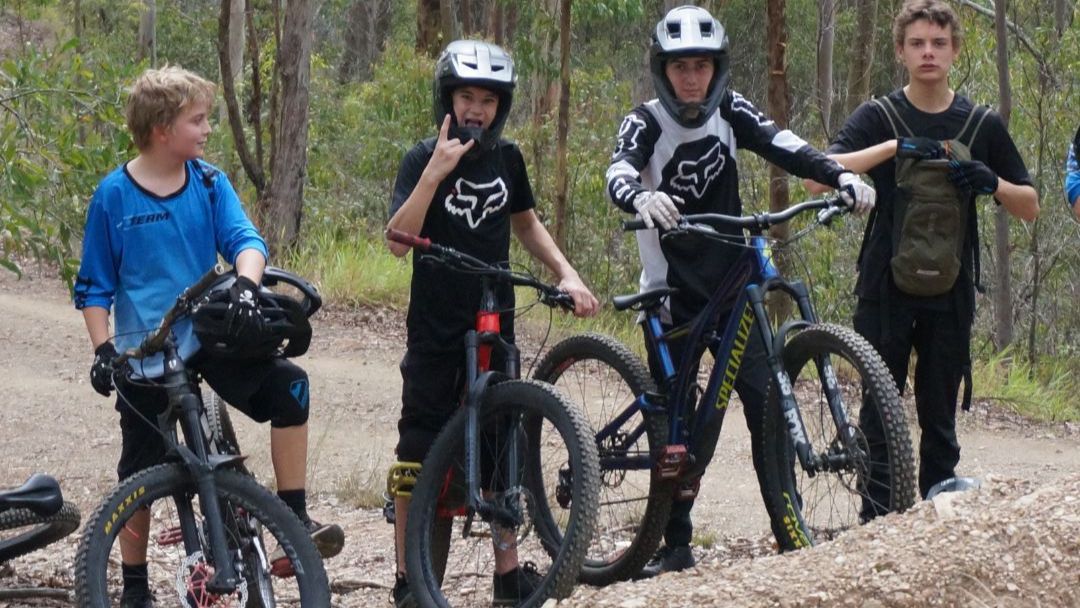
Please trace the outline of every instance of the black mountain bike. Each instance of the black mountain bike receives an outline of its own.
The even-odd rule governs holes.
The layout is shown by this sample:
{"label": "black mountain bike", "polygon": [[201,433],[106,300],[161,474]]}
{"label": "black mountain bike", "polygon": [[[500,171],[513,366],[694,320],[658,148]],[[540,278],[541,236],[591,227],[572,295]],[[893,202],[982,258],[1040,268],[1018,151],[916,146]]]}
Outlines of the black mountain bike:
{"label": "black mountain bike", "polygon": [[[166,371],[159,384],[168,393],[168,406],[155,422],[170,446],[167,463],[148,468],[122,481],[92,515],[82,535],[75,565],[77,605],[84,607],[118,606],[122,587],[120,533],[133,515],[144,509],[150,514],[151,528],[147,557],[150,588],[163,604],[197,608],[216,606],[267,608],[286,604],[325,608],[331,602],[328,581],[319,553],[300,520],[278,497],[259,484],[244,468],[232,432],[221,427],[225,410],[208,412],[200,393],[198,375],[186,368],[170,332],[171,325],[206,301],[206,292],[225,272],[220,264],[183,292],[158,326],[138,347],[122,354],[115,363],[118,374],[128,372],[126,361],[164,352]],[[303,292],[305,310],[310,314],[322,304],[314,288],[293,274],[267,267],[263,284],[286,283]],[[185,440],[178,442],[177,423]]]}
{"label": "black mountain bike", "polygon": [[[406,558],[410,587],[420,606],[490,606],[493,598],[494,550],[516,551],[519,563],[543,577],[534,594],[510,600],[517,606],[538,607],[551,597],[562,598],[570,595],[592,535],[597,511],[598,464],[593,435],[581,413],[550,385],[519,378],[519,350],[500,336],[500,310],[495,296],[498,283],[535,288],[542,304],[572,308],[570,296],[530,276],[508,270],[422,238],[392,230],[387,238],[412,246],[417,252],[458,272],[481,276],[483,297],[475,328],[466,334],[466,383],[461,406],[433,443],[412,491],[406,530]],[[492,360],[506,361],[502,370],[491,369]]]}
{"label": "black mountain bike", "polygon": [[63,538],[77,529],[80,522],[80,512],[74,504],[65,501],[57,481],[49,475],[35,474],[19,488],[0,491],[0,563],[44,547]]}
{"label": "black mountain bike", "polygon": [[[896,388],[879,354],[860,336],[849,328],[819,323],[804,283],[783,279],[773,264],[769,241],[763,235],[768,228],[810,210],[819,210],[816,226],[847,210],[839,199],[821,199],[800,203],[781,212],[739,217],[711,214],[685,216],[661,238],[680,238],[690,234],[733,242],[713,228],[737,226],[750,235],[734,239],[744,250],[726,278],[716,288],[703,311],[691,322],[665,333],[659,321],[663,302],[674,290],[667,288],[612,299],[617,310],[642,310],[650,348],[659,355],[665,379],[658,389],[640,358],[612,338],[596,334],[574,335],[553,347],[538,366],[534,377],[556,385],[581,407],[597,430],[595,441],[600,451],[601,497],[598,530],[582,572],[583,582],[605,584],[635,576],[650,558],[660,542],[676,491],[685,499],[696,495],[699,479],[714,454],[730,394],[749,340],[762,340],[771,373],[770,395],[763,426],[766,507],[781,550],[800,548],[830,538],[858,522],[863,499],[884,510],[904,510],[914,503],[914,465],[909,433]],[[766,313],[765,296],[775,290],[794,299],[799,317],[774,326]],[[705,350],[711,347],[718,354],[703,390],[693,372]],[[883,427],[863,429],[857,415],[863,403],[877,410]],[[674,367],[668,345],[671,340],[686,340],[681,367]],[[874,488],[869,469],[891,472],[891,486]],[[641,219],[623,223],[626,230],[644,229]],[[727,325],[717,332],[718,318],[732,310]]]}

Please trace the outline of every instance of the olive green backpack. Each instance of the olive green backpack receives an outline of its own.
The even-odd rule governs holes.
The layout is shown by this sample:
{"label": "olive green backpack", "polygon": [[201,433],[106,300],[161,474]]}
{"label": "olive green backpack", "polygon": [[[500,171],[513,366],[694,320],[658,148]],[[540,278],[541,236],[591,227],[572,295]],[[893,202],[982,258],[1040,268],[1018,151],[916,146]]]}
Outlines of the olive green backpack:
{"label": "olive green backpack", "polygon": [[[934,296],[944,294],[952,288],[960,272],[965,236],[971,232],[973,247],[977,248],[974,211],[968,192],[959,189],[947,179],[950,160],[971,160],[970,146],[989,111],[985,106],[973,108],[956,138],[941,142],[948,158],[923,160],[904,158],[895,158],[897,191],[893,207],[892,256],[890,264],[895,285],[903,292],[917,296]],[[888,120],[896,137],[914,137],[914,133],[904,122],[890,100],[884,96],[873,100]]]}

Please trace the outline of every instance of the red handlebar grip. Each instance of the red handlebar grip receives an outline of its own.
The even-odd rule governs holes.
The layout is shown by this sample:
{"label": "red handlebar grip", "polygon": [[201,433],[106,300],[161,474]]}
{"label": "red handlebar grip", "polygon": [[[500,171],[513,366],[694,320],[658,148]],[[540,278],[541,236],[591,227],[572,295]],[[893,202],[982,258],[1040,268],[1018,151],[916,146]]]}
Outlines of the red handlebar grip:
{"label": "red handlebar grip", "polygon": [[413,247],[422,251],[426,251],[430,249],[431,245],[430,239],[421,237],[395,229],[387,228],[386,235],[387,239]]}

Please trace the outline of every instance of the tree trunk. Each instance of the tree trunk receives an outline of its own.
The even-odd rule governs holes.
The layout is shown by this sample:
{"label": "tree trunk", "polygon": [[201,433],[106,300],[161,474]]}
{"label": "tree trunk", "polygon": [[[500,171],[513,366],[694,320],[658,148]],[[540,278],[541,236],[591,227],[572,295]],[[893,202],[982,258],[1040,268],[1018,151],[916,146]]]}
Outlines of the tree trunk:
{"label": "tree trunk", "polygon": [[1054,0],[1054,18],[1056,34],[1058,39],[1062,37],[1069,25],[1070,20],[1071,8],[1070,3],[1066,0]]}
{"label": "tree trunk", "polygon": [[344,47],[338,73],[338,82],[343,84],[353,81],[366,81],[371,77],[373,66],[381,54],[383,45],[389,32],[393,4],[388,0],[354,0],[347,14],[344,35]]}
{"label": "tree trunk", "polygon": [[441,49],[440,36],[442,26],[439,0],[417,0],[417,38],[416,49],[434,58]]}
{"label": "tree trunk", "polygon": [[274,255],[297,244],[302,214],[302,208],[307,159],[310,62],[313,39],[312,25],[314,14],[314,0],[290,0],[286,5],[282,34],[275,61],[280,96],[279,113],[275,123],[279,130],[273,141],[270,170],[271,178],[266,197],[266,207],[269,211],[269,223],[262,230]]}
{"label": "tree trunk", "polygon": [[[786,51],[787,39],[785,10],[786,0],[767,0],[766,45],[768,77],[767,84],[767,113],[775,122],[778,128],[786,128],[789,122],[790,94],[786,70]],[[786,172],[774,165],[769,165],[769,178],[770,211],[781,211],[787,208],[789,201],[789,189]],[[791,304],[789,298],[769,298],[769,313],[775,318],[786,318],[790,312]],[[782,240],[788,238],[789,230],[787,223],[770,228],[770,235],[774,238]],[[782,270],[786,265],[783,258],[774,260]]]}
{"label": "tree trunk", "polygon": [[567,222],[568,196],[568,153],[567,144],[569,125],[570,83],[571,0],[561,0],[560,25],[560,93],[558,105],[557,144],[557,156],[554,237],[556,244],[561,251],[566,252],[568,227]]}
{"label": "tree trunk", "polygon": [[831,109],[833,97],[833,56],[835,37],[836,8],[834,0],[819,0],[819,6],[817,64],[817,79],[816,83],[817,99],[821,120],[821,125],[826,140],[831,139]]}
{"label": "tree trunk", "polygon": [[[993,297],[994,306],[995,346],[999,351],[1010,345],[1013,340],[1013,318],[1011,284],[1011,255],[1009,239],[1009,217],[1004,207],[999,205],[995,209],[995,287]],[[1006,25],[1006,0],[998,0],[996,4],[995,25],[997,44],[997,63],[1000,106],[998,110],[1006,126],[1008,126],[1011,112],[1011,87],[1008,66],[1007,32]]]}
{"label": "tree trunk", "polygon": [[455,0],[439,0],[440,17],[441,25],[441,37],[440,50],[452,41],[456,40],[460,38],[460,30],[457,18],[456,4]]}
{"label": "tree trunk", "polygon": [[498,45],[502,46],[504,43],[504,21],[503,3],[499,0],[495,0],[492,9],[490,13],[487,27],[489,37]]}
{"label": "tree trunk", "polygon": [[876,26],[877,0],[856,0],[856,22],[854,43],[851,48],[851,58],[845,107],[845,115],[849,115],[863,102],[870,98],[871,70],[874,60],[874,51],[876,44]]}
{"label": "tree trunk", "polygon": [[229,35],[232,15],[231,0],[222,0],[219,16],[218,39],[218,54],[222,88],[222,95],[227,111],[234,146],[247,176],[256,189],[257,196],[260,200],[266,185],[261,160],[252,156],[244,131],[242,118],[236,92],[236,84],[233,77],[238,71],[232,67],[232,58],[229,52]]}
{"label": "tree trunk", "polygon": [[[229,65],[233,72],[231,76],[231,82],[235,83],[242,79],[245,37],[245,0],[231,0],[227,37],[227,53],[229,57]],[[224,125],[228,118],[228,109],[227,104],[223,98],[218,107],[219,113],[218,122]],[[222,64],[219,60],[219,70]]]}
{"label": "tree trunk", "polygon": [[138,32],[137,59],[139,61],[149,58],[151,66],[157,66],[156,47],[156,0],[143,0],[143,5]]}

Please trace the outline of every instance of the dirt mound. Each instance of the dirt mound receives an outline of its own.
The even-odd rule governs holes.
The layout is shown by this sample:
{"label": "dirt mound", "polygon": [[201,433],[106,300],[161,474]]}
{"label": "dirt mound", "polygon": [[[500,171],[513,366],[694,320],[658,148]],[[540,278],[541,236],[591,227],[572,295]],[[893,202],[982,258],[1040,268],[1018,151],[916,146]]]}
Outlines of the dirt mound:
{"label": "dirt mound", "polygon": [[979,491],[938,495],[933,501],[921,503],[907,513],[889,515],[851,532],[832,542],[804,551],[715,566],[706,562],[691,570],[637,583],[626,583],[602,589],[581,589],[567,605],[629,608],[664,605],[721,606],[861,606],[874,607],[961,606],[1080,606],[1080,475],[1073,475],[1061,482],[1041,487],[1026,481],[989,477]]}

